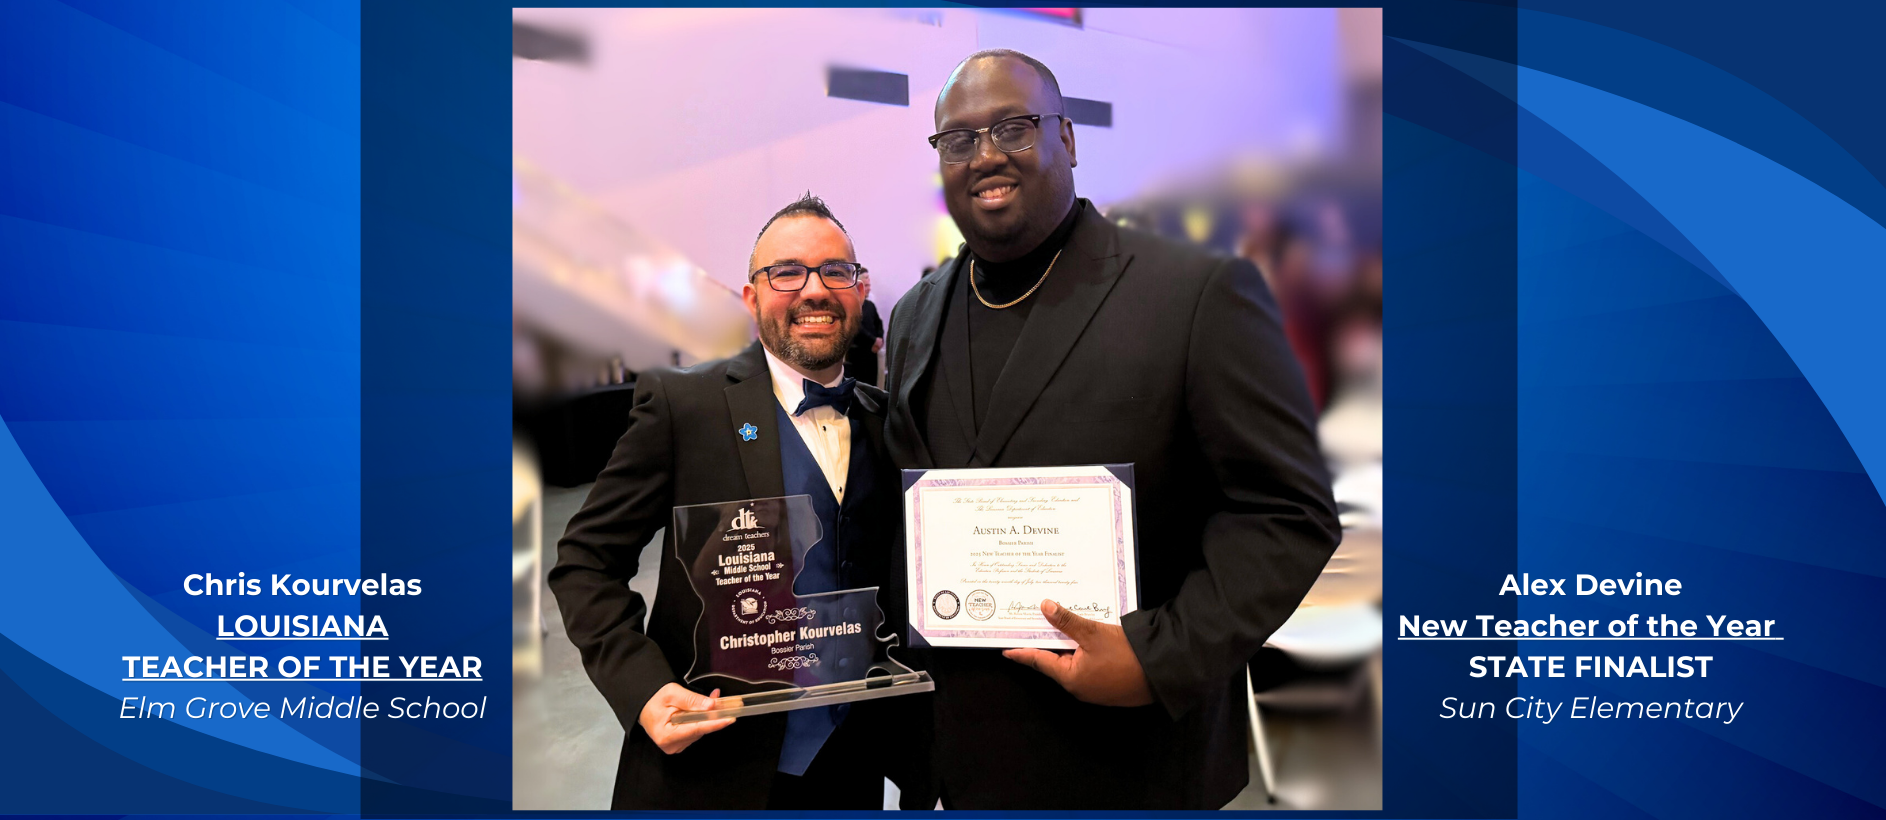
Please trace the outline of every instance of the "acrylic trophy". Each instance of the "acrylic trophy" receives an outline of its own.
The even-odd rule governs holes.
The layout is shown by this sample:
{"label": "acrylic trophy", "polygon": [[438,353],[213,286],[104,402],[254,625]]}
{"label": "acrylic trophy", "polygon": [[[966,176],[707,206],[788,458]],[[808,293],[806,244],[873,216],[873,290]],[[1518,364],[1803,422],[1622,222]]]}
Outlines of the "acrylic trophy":
{"label": "acrylic trophy", "polygon": [[677,712],[671,719],[676,724],[767,713],[930,691],[935,687],[928,673],[910,669],[889,656],[897,637],[878,635],[885,616],[877,603],[877,587],[817,593],[795,593],[795,583],[812,550],[833,550],[807,495],[677,507],[674,511],[675,557],[683,563],[703,610],[694,630],[694,659],[684,681],[699,691],[715,688],[734,693],[718,698],[709,710]]}

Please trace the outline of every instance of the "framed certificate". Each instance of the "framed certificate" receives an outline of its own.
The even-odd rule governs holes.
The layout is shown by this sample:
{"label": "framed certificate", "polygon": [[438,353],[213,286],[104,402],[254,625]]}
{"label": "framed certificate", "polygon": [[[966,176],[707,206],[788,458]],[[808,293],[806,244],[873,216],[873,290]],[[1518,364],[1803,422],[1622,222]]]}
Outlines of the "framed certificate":
{"label": "framed certificate", "polygon": [[1076,646],[1042,616],[1039,602],[1048,598],[1089,619],[1118,625],[1123,614],[1138,609],[1132,465],[943,470],[904,470],[908,582],[913,643],[947,647],[1013,647],[1072,648]]}

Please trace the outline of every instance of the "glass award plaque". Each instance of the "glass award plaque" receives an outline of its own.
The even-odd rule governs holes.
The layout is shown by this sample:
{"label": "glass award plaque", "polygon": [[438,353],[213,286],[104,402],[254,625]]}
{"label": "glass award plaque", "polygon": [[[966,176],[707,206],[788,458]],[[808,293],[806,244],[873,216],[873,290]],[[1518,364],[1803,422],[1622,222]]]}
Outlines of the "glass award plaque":
{"label": "glass award plaque", "polygon": [[833,550],[807,495],[677,507],[674,511],[675,557],[686,565],[693,591],[702,601],[702,612],[694,630],[694,657],[684,682],[696,690],[716,687],[739,692],[718,698],[710,710],[677,712],[671,720],[676,724],[768,713],[929,691],[935,687],[928,673],[909,669],[888,654],[898,638],[878,634],[884,620],[875,587],[817,593],[798,592],[795,585],[813,550]]}

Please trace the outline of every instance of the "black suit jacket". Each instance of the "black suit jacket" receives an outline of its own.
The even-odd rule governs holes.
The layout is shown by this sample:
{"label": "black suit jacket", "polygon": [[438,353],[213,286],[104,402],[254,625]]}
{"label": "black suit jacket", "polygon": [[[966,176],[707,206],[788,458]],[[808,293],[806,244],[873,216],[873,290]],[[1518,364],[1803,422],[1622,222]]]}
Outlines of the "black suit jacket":
{"label": "black suit jacket", "polygon": [[[764,809],[784,737],[785,719],[780,713],[743,718],[674,755],[663,754],[638,724],[640,710],[662,685],[683,680],[693,658],[693,631],[702,607],[675,552],[671,523],[673,507],[785,495],[778,436],[798,433],[779,429],[776,400],[762,347],[756,342],[738,356],[685,369],[649,371],[638,378],[627,430],[559,545],[558,560],[549,577],[570,638],[580,651],[588,675],[606,699],[626,732],[614,795],[614,808]],[[850,411],[854,447],[868,446],[875,497],[847,493],[837,533],[842,587],[880,586],[880,606],[888,613],[903,612],[903,576],[895,474],[882,454],[882,391],[860,385]],[[914,736],[898,724],[916,704],[892,704],[926,697],[917,695],[855,705],[842,730],[883,734],[859,745],[877,750],[876,766],[908,757]],[[626,585],[636,571],[641,550],[658,530],[667,530],[653,609]],[[736,430],[749,422],[759,430],[753,442],[742,441]],[[722,694],[738,694],[742,687],[725,680]]]}
{"label": "black suit jacket", "polygon": [[847,352],[846,374],[864,383],[877,386],[879,381],[879,353],[872,349],[873,344],[884,336],[884,326],[874,303],[867,299],[862,304],[860,331],[855,335]]}
{"label": "black suit jacket", "polygon": [[[1219,809],[1247,782],[1243,666],[1301,602],[1339,541],[1340,529],[1314,432],[1313,412],[1301,373],[1291,354],[1272,298],[1253,265],[1113,225],[1088,203],[1055,269],[1041,286],[1024,329],[992,392],[970,464],[935,464],[911,407],[935,382],[940,348],[966,344],[940,326],[952,288],[963,287],[961,255],[925,278],[898,302],[889,334],[887,445],[898,468],[1042,466],[1129,462],[1135,466],[1141,609],[1121,619],[1157,701],[1152,707],[1110,708],[1079,703],[1049,679],[990,650],[934,649],[926,654],[937,685],[935,767],[951,807],[980,809],[1085,808]],[[960,417],[972,418],[967,395],[956,395]]]}

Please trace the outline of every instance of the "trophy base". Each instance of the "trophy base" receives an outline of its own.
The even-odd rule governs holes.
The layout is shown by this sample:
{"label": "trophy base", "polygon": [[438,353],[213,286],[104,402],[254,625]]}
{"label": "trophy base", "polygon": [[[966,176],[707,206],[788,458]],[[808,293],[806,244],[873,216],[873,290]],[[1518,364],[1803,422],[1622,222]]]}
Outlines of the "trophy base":
{"label": "trophy base", "polygon": [[928,672],[919,671],[905,674],[883,675],[859,680],[717,698],[710,709],[699,711],[680,711],[671,716],[670,723],[680,725],[724,718],[733,718],[932,691],[936,688]]}

